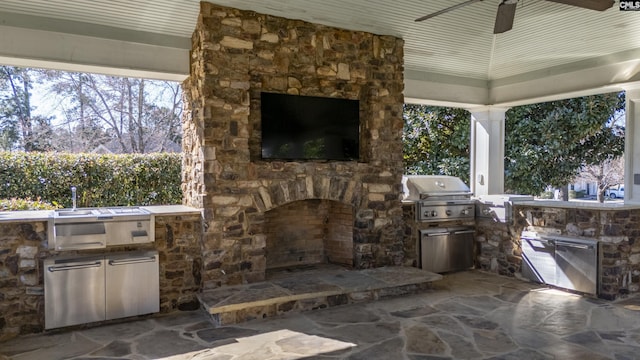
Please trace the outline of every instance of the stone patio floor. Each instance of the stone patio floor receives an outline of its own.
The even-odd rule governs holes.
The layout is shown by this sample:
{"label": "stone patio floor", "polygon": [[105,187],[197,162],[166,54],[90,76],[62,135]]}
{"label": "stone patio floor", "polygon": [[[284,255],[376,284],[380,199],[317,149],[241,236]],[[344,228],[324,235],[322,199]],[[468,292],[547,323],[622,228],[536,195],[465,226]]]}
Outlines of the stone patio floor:
{"label": "stone patio floor", "polygon": [[393,360],[476,359],[534,360],[539,359],[585,360],[610,359],[623,360],[640,359],[640,299],[634,297],[614,302],[578,296],[513,279],[476,271],[447,274],[443,280],[435,282],[432,289],[419,294],[396,297],[373,302],[347,305],[215,328],[204,311],[182,313],[79,330],[23,337],[0,344],[0,359],[132,359],[255,360],[288,359],[310,360],[331,359]]}

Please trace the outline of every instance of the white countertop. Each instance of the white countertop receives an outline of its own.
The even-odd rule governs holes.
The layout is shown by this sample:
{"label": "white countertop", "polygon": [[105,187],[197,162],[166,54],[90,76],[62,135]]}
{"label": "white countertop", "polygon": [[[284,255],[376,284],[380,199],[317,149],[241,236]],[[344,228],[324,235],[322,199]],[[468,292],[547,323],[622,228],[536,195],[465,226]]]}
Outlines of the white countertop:
{"label": "white countertop", "polygon": [[0,212],[0,222],[21,221],[47,221],[51,218],[53,218],[53,211],[49,210],[34,210],[30,211],[6,211]]}
{"label": "white countertop", "polygon": [[157,216],[168,215],[175,215],[198,214],[202,214],[202,209],[195,208],[183,205],[159,205],[157,206],[141,206],[140,208],[148,211],[152,214]]}
{"label": "white countertop", "polygon": [[640,204],[626,204],[623,202],[611,202],[599,203],[595,201],[565,201],[543,200],[536,200],[532,201],[522,201],[514,202],[513,206],[519,206],[517,205],[540,207],[576,209],[599,210],[627,210],[640,209]]}
{"label": "white countertop", "polygon": [[[53,219],[54,214],[54,210],[35,210],[31,211],[10,211],[0,212],[0,223],[5,222],[32,221],[47,221]],[[201,214],[203,210],[183,205],[158,205],[156,206],[142,206],[140,207],[148,211],[153,215],[160,216],[180,215],[197,214]]]}

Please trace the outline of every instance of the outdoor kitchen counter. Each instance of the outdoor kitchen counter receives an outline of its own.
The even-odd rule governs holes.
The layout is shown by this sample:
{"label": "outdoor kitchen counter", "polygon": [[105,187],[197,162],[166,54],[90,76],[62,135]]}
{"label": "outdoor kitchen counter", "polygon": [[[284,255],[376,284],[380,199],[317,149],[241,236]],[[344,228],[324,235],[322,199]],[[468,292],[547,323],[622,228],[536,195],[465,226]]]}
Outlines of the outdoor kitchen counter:
{"label": "outdoor kitchen counter", "polygon": [[620,202],[610,203],[599,203],[595,201],[564,201],[542,200],[536,200],[532,201],[520,201],[514,204],[514,206],[526,206],[541,207],[556,208],[575,209],[598,210],[602,210],[606,211],[611,210],[627,210],[640,209],[640,204],[627,204]]}
{"label": "outdoor kitchen counter", "polygon": [[[54,210],[32,210],[30,211],[6,211],[0,212],[0,223],[9,222],[17,222],[46,221],[53,220],[54,216]],[[191,207],[182,205],[159,205],[155,206],[142,206],[141,208],[156,216],[165,216],[184,215],[201,214],[201,209]]]}
{"label": "outdoor kitchen counter", "polygon": [[6,211],[0,212],[0,222],[13,222],[36,221],[47,221],[53,218],[54,211],[49,210],[35,210],[31,211]]}
{"label": "outdoor kitchen counter", "polygon": [[153,215],[160,216],[182,215],[199,214],[203,213],[201,209],[191,207],[183,205],[159,205],[155,206],[141,206],[141,208],[149,212]]}

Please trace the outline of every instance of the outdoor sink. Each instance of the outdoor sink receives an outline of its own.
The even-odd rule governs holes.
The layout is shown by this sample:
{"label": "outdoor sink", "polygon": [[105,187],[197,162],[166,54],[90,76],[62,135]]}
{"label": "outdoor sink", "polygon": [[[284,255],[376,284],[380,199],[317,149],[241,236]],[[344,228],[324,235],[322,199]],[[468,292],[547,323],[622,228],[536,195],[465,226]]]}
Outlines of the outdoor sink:
{"label": "outdoor sink", "polygon": [[71,209],[61,209],[55,211],[55,217],[69,217],[86,216],[93,215],[101,217],[115,216],[138,215],[147,215],[148,212],[138,207],[100,207],[102,208],[78,209],[75,210]]}
{"label": "outdoor sink", "polygon": [[113,214],[128,215],[148,214],[148,212],[144,210],[137,207],[115,207],[111,208],[107,208],[106,210],[107,210]]}
{"label": "outdoor sink", "polygon": [[79,210],[65,209],[63,210],[56,210],[56,215],[59,216],[69,217],[70,216],[77,216],[90,215],[94,214],[94,210]]}

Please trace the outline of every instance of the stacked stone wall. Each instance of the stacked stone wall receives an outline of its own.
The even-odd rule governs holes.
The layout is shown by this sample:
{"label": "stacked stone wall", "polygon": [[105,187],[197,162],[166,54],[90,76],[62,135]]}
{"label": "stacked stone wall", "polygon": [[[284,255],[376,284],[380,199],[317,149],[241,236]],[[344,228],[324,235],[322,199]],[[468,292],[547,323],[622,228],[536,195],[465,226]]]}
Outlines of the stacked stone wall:
{"label": "stacked stone wall", "polygon": [[[260,281],[265,277],[265,234],[260,231],[265,211],[296,200],[318,199],[333,200],[354,207],[353,239],[354,247],[353,263],[358,268],[412,263],[416,257],[403,251],[402,216],[399,199],[402,170],[403,40],[393,37],[340,29],[219,6],[203,2],[197,27],[192,38],[191,76],[183,85],[190,113],[184,120],[184,176],[185,204],[204,208],[205,226],[203,253],[205,282],[213,287]],[[310,162],[261,161],[260,156],[260,95],[262,91],[298,95],[319,96],[360,100],[360,161]]]}
{"label": "stacked stone wall", "polygon": [[496,273],[507,276],[517,276],[521,271],[521,257],[520,234],[516,232],[512,222],[505,222],[497,219],[483,218],[476,219],[476,268]]}
{"label": "stacked stone wall", "polygon": [[[590,239],[599,241],[598,285],[599,284],[598,296],[604,299],[613,300],[622,295],[640,292],[640,209],[609,209],[537,207],[532,206],[518,205],[515,211],[515,223],[510,238],[521,249],[520,234],[524,229],[538,232]],[[508,266],[519,269],[522,260],[520,255],[512,252]]]}

